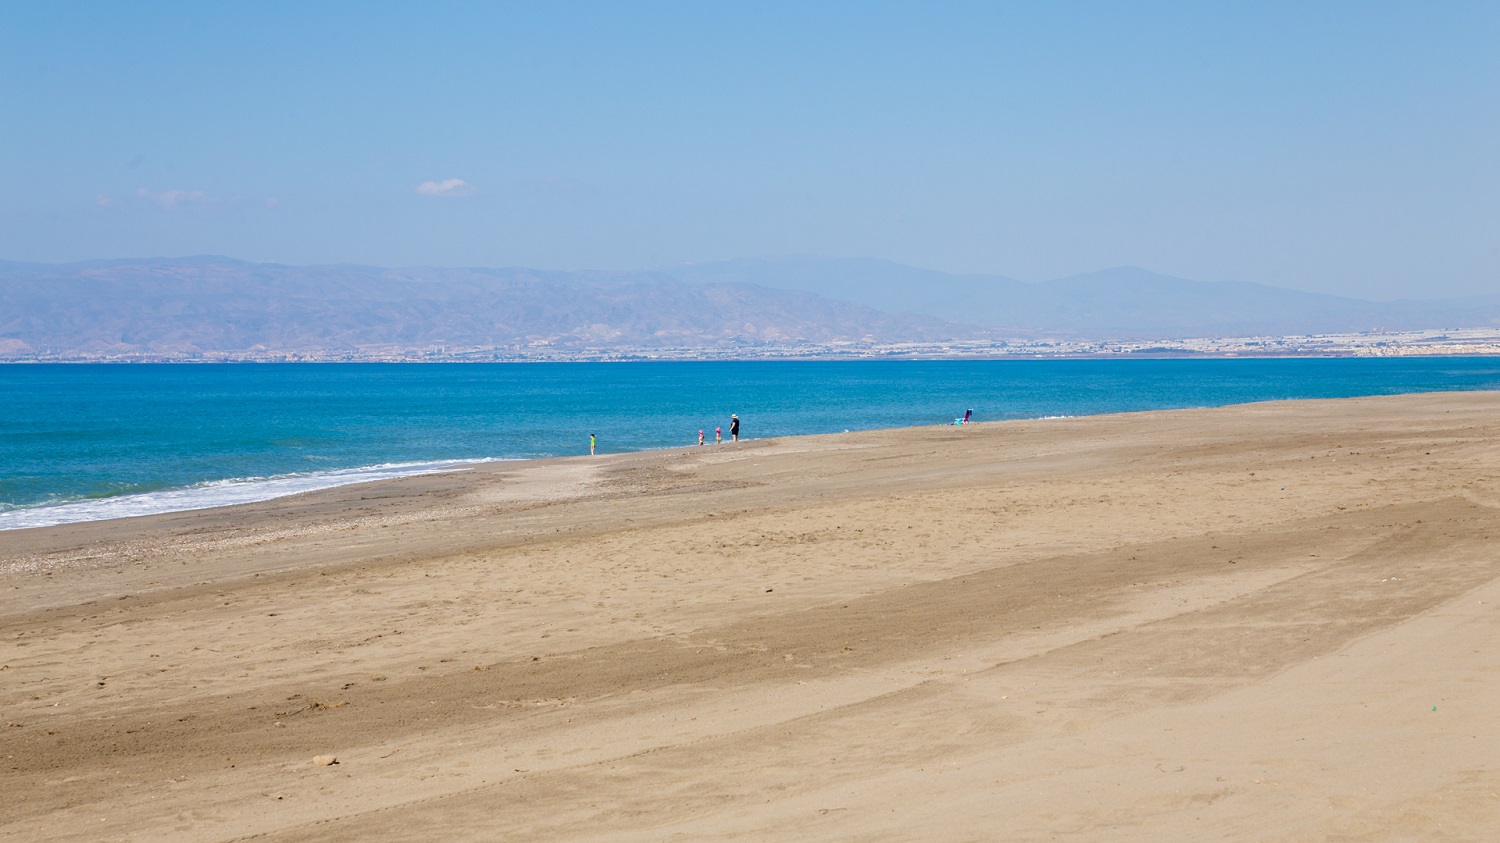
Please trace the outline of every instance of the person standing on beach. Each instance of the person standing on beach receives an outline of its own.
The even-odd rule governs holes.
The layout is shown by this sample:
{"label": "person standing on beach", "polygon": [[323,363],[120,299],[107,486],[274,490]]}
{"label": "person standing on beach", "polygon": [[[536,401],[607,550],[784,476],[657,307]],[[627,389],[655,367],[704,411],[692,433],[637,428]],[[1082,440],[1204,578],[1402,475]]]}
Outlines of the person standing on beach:
{"label": "person standing on beach", "polygon": [[740,431],[740,420],[736,414],[731,414],[730,433],[733,441],[738,442]]}
{"label": "person standing on beach", "polygon": [[589,439],[590,456],[595,455],[596,442],[596,438],[595,434],[591,433]]}
{"label": "person standing on beach", "polygon": [[698,445],[700,446],[704,445],[705,441],[705,437],[704,430],[700,429],[698,432]]}
{"label": "person standing on beach", "polygon": [[722,428],[716,427],[715,431],[716,439],[716,444],[722,444]]}

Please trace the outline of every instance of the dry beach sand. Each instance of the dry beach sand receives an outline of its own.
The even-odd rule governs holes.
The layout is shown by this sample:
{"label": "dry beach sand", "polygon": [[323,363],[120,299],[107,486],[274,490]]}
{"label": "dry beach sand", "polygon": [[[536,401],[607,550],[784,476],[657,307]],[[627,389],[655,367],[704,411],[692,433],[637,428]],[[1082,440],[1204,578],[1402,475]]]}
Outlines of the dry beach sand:
{"label": "dry beach sand", "polygon": [[816,436],[638,454],[482,466],[474,471],[337,489],[245,507],[0,534],[0,838],[23,840],[1258,840],[1494,840],[1500,828],[1500,393],[1452,393]]}

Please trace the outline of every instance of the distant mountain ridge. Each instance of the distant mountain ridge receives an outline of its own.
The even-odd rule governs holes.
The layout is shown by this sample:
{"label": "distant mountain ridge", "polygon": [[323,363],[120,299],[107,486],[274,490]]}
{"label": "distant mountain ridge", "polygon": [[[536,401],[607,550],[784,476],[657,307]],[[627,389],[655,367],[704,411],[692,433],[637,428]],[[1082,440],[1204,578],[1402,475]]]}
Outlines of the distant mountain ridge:
{"label": "distant mountain ridge", "polygon": [[771,287],[804,290],[858,302],[893,313],[914,313],[985,327],[1012,338],[1057,335],[1100,340],[1177,339],[1195,337],[1272,336],[1493,326],[1500,323],[1500,296],[1456,300],[1378,302],[1292,290],[1247,282],[1201,282],[1164,275],[1136,267],[1113,268],[1040,283],[1027,283],[1003,276],[949,274],[872,259],[791,257],[727,261],[662,270],[682,279],[702,282],[749,281]]}
{"label": "distant mountain ridge", "polygon": [[445,346],[579,349],[596,348],[754,348],[758,346],[941,339],[975,332],[930,317],[889,315],[862,305],[747,284],[692,284],[651,272],[555,272],[527,269],[384,268],[352,265],[296,266],[243,262],[218,256],[174,259],[99,261],[59,265],[0,263],[0,355],[14,357],[46,351],[88,354],[183,354],[326,350],[417,349]]}
{"label": "distant mountain ridge", "polygon": [[41,355],[119,356],[404,351],[450,347],[597,352],[624,349],[710,349],[751,354],[769,348],[1038,338],[1137,340],[1491,327],[1500,324],[1500,295],[1445,301],[1378,302],[1302,292],[1243,282],[1196,282],[1126,266],[1033,285],[1002,276],[948,274],[879,260],[808,257],[727,261],[646,271],[553,271],[522,268],[385,268],[356,265],[293,266],[204,256],[55,264],[0,262],[0,359],[26,359]]}

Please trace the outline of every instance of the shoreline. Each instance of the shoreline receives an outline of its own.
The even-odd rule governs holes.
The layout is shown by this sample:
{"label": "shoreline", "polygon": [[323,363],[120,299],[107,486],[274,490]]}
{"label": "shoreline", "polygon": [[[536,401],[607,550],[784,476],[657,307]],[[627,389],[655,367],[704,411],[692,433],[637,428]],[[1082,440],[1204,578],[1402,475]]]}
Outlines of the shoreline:
{"label": "shoreline", "polygon": [[1500,392],[1442,392],[785,437],[709,447],[487,464],[471,470],[345,486],[243,506],[5,532],[0,542],[0,701],[11,724],[0,730],[1,837],[196,840],[516,839],[533,840],[775,839],[982,838],[1002,826],[1013,839],[1147,840],[1367,836],[1486,838],[1500,832],[1488,704],[1500,691],[1500,564],[1490,539],[1500,528]]}
{"label": "shoreline", "polygon": [[[106,521],[247,505],[326,490],[427,474],[470,470],[477,465],[583,457],[578,454],[543,457],[492,457],[442,459],[402,463],[382,463],[312,472],[293,472],[266,476],[222,478],[125,494],[49,501],[15,506],[0,511],[0,532]],[[1284,401],[1343,400],[1338,398],[1287,398],[1162,409],[1129,410],[1087,414],[1060,414],[1011,419],[989,420],[983,423],[1024,422],[1128,414],[1223,408]],[[597,457],[652,453],[699,447],[692,445],[664,445],[636,450],[597,454]],[[942,422],[904,427],[845,430],[844,434],[951,426]],[[839,434],[834,431],[779,436],[753,442]],[[1483,390],[1446,390],[1432,393],[1397,393],[1402,394],[1439,394]]]}
{"label": "shoreline", "polygon": [[411,476],[466,470],[475,465],[506,460],[495,458],[480,458],[404,463],[386,463],[348,468],[257,477],[232,477],[118,495],[43,502],[0,510],[0,531],[94,522],[250,504],[321,490]]}
{"label": "shoreline", "polygon": [[136,541],[160,529],[171,531],[230,531],[250,523],[263,528],[283,519],[318,521],[370,500],[381,500],[407,518],[411,510],[421,511],[427,499],[445,501],[444,514],[452,518],[456,510],[445,502],[462,498],[466,475],[480,485],[503,484],[515,473],[521,486],[536,490],[516,497],[543,505],[583,496],[582,487],[599,483],[601,475],[618,460],[726,455],[750,448],[802,442],[833,442],[842,437],[897,435],[926,430],[974,430],[1002,425],[1027,425],[1078,420],[1143,417],[1236,410],[1246,408],[1447,396],[1500,394],[1500,390],[1459,390],[1343,398],[1292,398],[1199,407],[1142,410],[973,422],[964,425],[938,424],[850,431],[802,434],[704,445],[677,445],[593,455],[581,454],[545,457],[436,461],[432,464],[465,464],[458,469],[426,472],[333,485],[251,501],[17,528],[0,528],[0,539],[12,540],[16,553],[0,553],[0,576],[20,570],[13,562],[7,567],[5,556],[21,556],[23,548],[35,559],[39,547],[54,551],[81,537],[80,545],[117,534]]}
{"label": "shoreline", "polygon": [[[10,378],[22,396],[35,395],[13,427],[24,435],[4,450],[8,468],[0,482],[9,491],[0,529],[128,515],[140,510],[173,511],[229,503],[228,493],[245,494],[272,484],[329,485],[327,466],[343,464],[348,472],[374,470],[392,462],[528,457],[535,453],[580,453],[581,430],[619,429],[620,439],[607,442],[610,450],[686,447],[704,415],[691,395],[691,386],[707,378],[697,368],[669,367],[673,375],[643,375],[667,370],[639,367],[630,376],[602,376],[582,415],[557,415],[555,406],[498,398],[538,388],[540,375],[520,378],[516,369],[486,375],[487,395],[428,407],[419,397],[457,377],[452,369],[402,376],[383,399],[397,402],[387,436],[368,422],[382,413],[368,401],[355,413],[274,415],[278,378],[242,367],[222,367],[219,374],[202,378],[159,374],[114,378],[98,367],[93,375]],[[947,422],[967,407],[976,407],[980,418],[1033,418],[1194,406],[1404,390],[1428,391],[1497,386],[1492,365],[1478,357],[1434,364],[1291,361],[1215,365],[1190,362],[1115,366],[1085,362],[1042,369],[996,364],[832,364],[834,369],[745,364],[754,395],[727,400],[752,406],[770,400],[751,431],[769,436]],[[248,419],[275,418],[274,423],[243,423],[224,441],[207,441],[190,427],[168,421],[219,412],[211,397],[225,391],[262,396]],[[102,422],[70,426],[69,395],[116,395],[120,407],[148,406],[146,396],[159,382],[173,411],[161,423],[123,411],[113,415],[101,404]],[[657,414],[609,396],[644,380],[683,389],[666,390]],[[287,391],[337,387],[347,377],[305,367]],[[826,393],[826,378],[848,369],[869,378],[835,397]],[[788,378],[799,385],[795,402],[779,404],[765,397]],[[1119,374],[1115,392],[1104,392],[1096,380]],[[114,495],[125,484],[153,491]],[[742,369],[706,361],[728,374]]]}

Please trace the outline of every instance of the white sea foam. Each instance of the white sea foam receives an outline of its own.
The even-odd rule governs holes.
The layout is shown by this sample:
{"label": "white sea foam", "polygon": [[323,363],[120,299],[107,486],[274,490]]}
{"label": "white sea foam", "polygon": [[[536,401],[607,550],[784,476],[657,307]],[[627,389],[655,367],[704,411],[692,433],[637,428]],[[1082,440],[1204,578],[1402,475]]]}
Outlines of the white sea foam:
{"label": "white sea foam", "polygon": [[190,486],[107,498],[67,501],[19,508],[0,513],[0,530],[19,529],[183,511],[258,502],[300,493],[369,481],[464,470],[475,464],[498,461],[493,459],[471,459],[438,462],[396,463],[348,469],[213,481]]}

